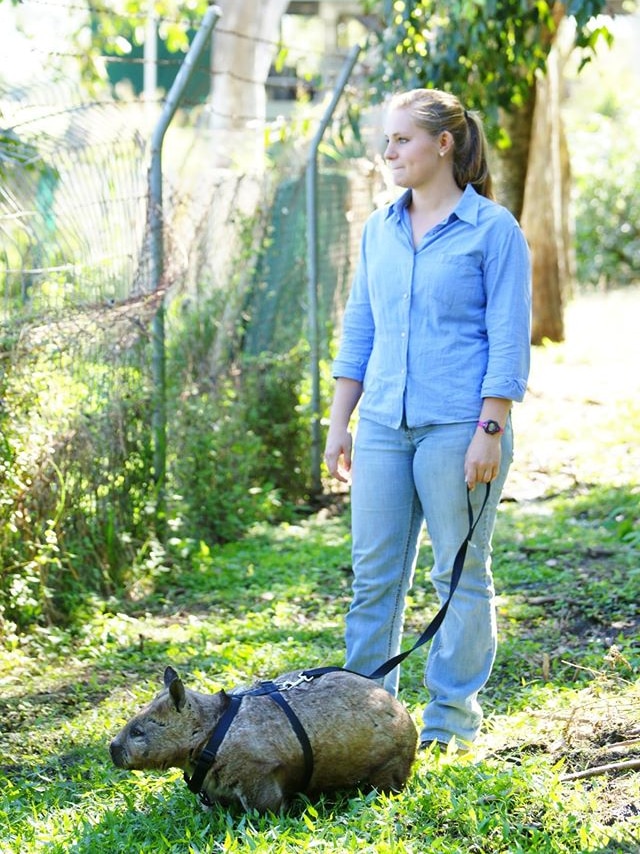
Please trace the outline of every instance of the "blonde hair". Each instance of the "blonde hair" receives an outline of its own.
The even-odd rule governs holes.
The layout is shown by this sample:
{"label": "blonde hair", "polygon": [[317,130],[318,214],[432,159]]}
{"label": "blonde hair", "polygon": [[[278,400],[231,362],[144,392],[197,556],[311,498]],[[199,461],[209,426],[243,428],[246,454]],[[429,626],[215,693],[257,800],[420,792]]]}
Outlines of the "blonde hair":
{"label": "blonde hair", "polygon": [[470,183],[478,193],[493,200],[492,181],[487,160],[487,144],[481,119],[474,113],[467,111],[462,105],[458,98],[450,93],[435,89],[414,89],[409,91],[395,94],[390,100],[389,107],[407,109],[416,125],[426,130],[434,137],[445,131],[449,132],[454,139],[453,174],[457,185],[463,190]]}

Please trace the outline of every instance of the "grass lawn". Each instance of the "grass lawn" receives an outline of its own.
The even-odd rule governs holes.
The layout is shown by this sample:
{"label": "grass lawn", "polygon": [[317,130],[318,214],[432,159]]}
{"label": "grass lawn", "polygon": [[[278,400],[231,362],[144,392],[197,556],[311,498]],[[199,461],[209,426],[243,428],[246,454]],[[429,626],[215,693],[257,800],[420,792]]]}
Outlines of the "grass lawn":
{"label": "grass lawn", "polygon": [[[118,771],[110,764],[108,742],[130,715],[159,690],[165,664],[176,667],[190,687],[209,692],[300,667],[343,663],[343,619],[350,597],[348,509],[344,502],[296,525],[257,529],[243,541],[220,548],[185,544],[151,589],[133,589],[125,599],[91,604],[85,621],[71,630],[45,628],[28,637],[5,638],[0,650],[0,849],[7,854],[90,852],[274,852],[478,852],[640,852],[640,521],[640,348],[634,322],[640,309],[640,289],[578,298],[567,310],[567,343],[535,349],[528,399],[515,409],[516,459],[501,506],[494,555],[501,644],[493,677],[482,698],[487,722],[472,757],[421,753],[405,791],[394,797],[353,791],[311,804],[300,798],[286,816],[243,814],[218,807],[204,812],[176,770],[160,774]],[[408,613],[407,640],[420,632],[435,608],[426,577],[430,556],[426,541]],[[402,671],[401,698],[418,720],[425,700],[421,680],[424,652],[412,654]]]}

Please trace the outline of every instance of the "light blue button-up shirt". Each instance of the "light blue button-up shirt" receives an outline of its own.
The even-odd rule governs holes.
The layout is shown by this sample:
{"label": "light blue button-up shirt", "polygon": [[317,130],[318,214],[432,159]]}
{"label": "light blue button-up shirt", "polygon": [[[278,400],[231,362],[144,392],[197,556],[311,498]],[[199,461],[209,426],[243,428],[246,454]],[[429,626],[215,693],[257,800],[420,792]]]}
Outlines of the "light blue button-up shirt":
{"label": "light blue button-up shirt", "polygon": [[507,209],[483,197],[469,184],[455,209],[447,219],[430,230],[414,249],[408,210],[410,189],[393,203],[371,214],[364,228],[360,259],[344,314],[341,346],[333,365],[333,375],[363,382],[363,394],[359,406],[360,416],[397,429],[405,416],[409,427],[477,420],[484,396],[520,401],[524,397],[529,369],[531,296],[529,250],[519,224]]}

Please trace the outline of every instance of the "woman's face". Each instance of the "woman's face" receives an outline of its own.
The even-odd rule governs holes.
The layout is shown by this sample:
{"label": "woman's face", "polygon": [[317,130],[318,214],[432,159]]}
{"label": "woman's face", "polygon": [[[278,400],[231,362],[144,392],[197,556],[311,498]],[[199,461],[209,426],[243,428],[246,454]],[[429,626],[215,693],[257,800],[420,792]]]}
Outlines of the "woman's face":
{"label": "woman's face", "polygon": [[443,157],[439,154],[445,148],[444,135],[440,138],[432,136],[427,130],[416,125],[407,108],[392,108],[387,112],[384,128],[387,144],[384,156],[393,178],[394,183],[402,187],[416,189],[428,183],[443,166]]}

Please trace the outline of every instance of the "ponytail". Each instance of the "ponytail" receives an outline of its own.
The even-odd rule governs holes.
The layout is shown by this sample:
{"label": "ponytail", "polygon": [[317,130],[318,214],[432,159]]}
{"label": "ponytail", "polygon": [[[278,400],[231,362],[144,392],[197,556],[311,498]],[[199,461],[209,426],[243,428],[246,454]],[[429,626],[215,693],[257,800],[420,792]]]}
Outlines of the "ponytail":
{"label": "ponytail", "polygon": [[454,178],[461,189],[465,188],[467,184],[471,184],[478,193],[490,199],[494,199],[491,175],[489,169],[487,157],[487,144],[481,120],[477,114],[464,110],[463,113],[467,127],[467,134],[459,134],[466,137],[459,148],[457,138],[453,133],[455,146],[454,150],[453,165]]}

